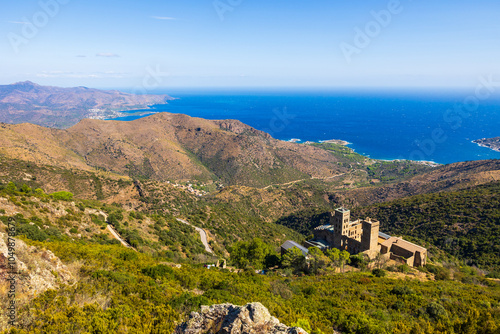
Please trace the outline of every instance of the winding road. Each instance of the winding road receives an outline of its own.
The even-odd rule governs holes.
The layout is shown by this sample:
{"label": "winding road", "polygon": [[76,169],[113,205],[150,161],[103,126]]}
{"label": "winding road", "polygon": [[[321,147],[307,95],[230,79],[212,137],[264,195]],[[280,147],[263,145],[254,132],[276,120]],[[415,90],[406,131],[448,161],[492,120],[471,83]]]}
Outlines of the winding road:
{"label": "winding road", "polygon": [[202,229],[193,225],[185,220],[179,218],[175,218],[180,222],[186,224],[193,227],[200,234],[201,240],[204,246],[205,246],[205,250],[209,253],[214,254],[213,250],[211,248],[208,243],[207,237],[207,233]]}

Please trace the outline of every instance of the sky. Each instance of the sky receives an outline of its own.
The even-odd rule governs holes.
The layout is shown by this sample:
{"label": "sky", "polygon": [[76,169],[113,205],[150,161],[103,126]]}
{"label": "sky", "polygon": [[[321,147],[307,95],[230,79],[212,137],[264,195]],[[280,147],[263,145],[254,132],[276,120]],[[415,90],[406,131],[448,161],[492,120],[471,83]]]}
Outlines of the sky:
{"label": "sky", "polygon": [[160,0],[84,0],[3,0],[0,16],[0,85],[28,80],[44,85],[67,86],[85,86],[99,88],[126,88],[140,93],[166,88],[193,87],[432,87],[474,87],[479,77],[492,75],[500,81],[500,1],[496,0],[385,0]]}

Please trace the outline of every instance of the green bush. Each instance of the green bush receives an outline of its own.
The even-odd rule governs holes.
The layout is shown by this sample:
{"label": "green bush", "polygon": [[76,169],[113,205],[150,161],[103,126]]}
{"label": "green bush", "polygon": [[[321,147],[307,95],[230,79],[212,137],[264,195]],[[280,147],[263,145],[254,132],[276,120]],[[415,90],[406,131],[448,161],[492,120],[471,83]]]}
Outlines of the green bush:
{"label": "green bush", "polygon": [[447,312],[445,308],[442,305],[435,302],[432,302],[427,306],[426,310],[427,314],[432,318],[437,320],[448,317],[447,316]]}
{"label": "green bush", "polygon": [[63,191],[59,191],[61,192],[56,192],[51,194],[52,198],[53,198],[56,200],[68,201],[72,201],[73,199],[73,195],[71,192]]}
{"label": "green bush", "polygon": [[386,275],[386,271],[382,269],[377,268],[372,270],[372,274],[377,277],[385,277]]}

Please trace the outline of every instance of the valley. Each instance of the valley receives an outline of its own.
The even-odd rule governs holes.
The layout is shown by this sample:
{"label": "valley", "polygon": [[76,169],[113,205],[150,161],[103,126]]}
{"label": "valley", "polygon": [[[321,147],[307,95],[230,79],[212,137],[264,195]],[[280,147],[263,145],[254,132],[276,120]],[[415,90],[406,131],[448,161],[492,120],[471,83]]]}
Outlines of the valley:
{"label": "valley", "polygon": [[[76,310],[80,315],[76,333],[95,326],[88,319],[114,318],[101,324],[102,330],[109,333],[147,325],[160,332],[172,332],[186,315],[204,305],[229,302],[238,305],[258,301],[287,326],[298,324],[310,327],[312,333],[332,333],[332,329],[348,333],[391,333],[422,332],[460,326],[497,330],[497,314],[500,286],[493,279],[500,274],[498,259],[498,197],[500,177],[500,162],[496,160],[476,161],[434,166],[408,161],[380,161],[359,155],[347,147],[333,143],[298,144],[279,141],[238,121],[211,121],[180,115],[164,113],[129,122],[85,120],[66,130],[51,129],[29,124],[13,125],[3,124],[0,129],[0,217],[4,234],[8,218],[16,221],[19,239],[34,249],[54,253],[71,274],[72,286],[53,279],[49,270],[37,280],[47,286],[33,294],[36,283],[28,277],[29,270],[47,264],[37,259],[23,271],[19,307],[24,319],[20,325],[29,333],[40,327],[45,331],[70,331],[65,325],[50,325],[53,314],[68,323]],[[341,206],[350,207],[356,217],[377,217],[383,230],[425,246],[429,251],[429,264],[419,269],[390,265],[382,269],[384,276],[374,276],[376,263],[351,255],[348,273],[343,273],[344,264],[317,254],[314,270],[281,257],[276,251],[286,240],[305,241],[315,227],[329,222],[329,212]],[[152,315],[139,321],[112,314],[116,309],[162,315],[159,323]],[[214,263],[226,259],[232,270],[203,268],[204,264]],[[450,301],[445,303],[434,297],[439,288]],[[62,303],[65,295],[74,296],[73,306]],[[472,297],[481,292],[489,306]],[[340,302],[337,294],[349,296],[350,302]],[[464,309],[474,315],[475,322],[463,315]],[[255,269],[270,271],[265,275],[255,275]],[[40,305],[36,314],[30,313],[34,304]]]}

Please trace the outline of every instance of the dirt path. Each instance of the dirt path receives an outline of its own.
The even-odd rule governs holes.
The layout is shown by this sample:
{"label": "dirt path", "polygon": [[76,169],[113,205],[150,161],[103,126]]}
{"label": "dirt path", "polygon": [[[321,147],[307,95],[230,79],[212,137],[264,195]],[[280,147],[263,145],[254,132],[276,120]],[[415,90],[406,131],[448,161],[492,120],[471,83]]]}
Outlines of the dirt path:
{"label": "dirt path", "polygon": [[115,238],[116,239],[124,246],[128,248],[130,248],[134,250],[134,251],[138,251],[130,245],[123,239],[121,237],[113,227],[109,224],[107,226],[108,231],[110,231],[110,232]]}
{"label": "dirt path", "polygon": [[202,229],[191,224],[185,220],[178,218],[177,219],[178,221],[185,224],[192,226],[200,234],[201,240],[204,246],[206,251],[212,254],[214,254],[213,250],[211,248],[208,243],[207,237],[207,233]]}
{"label": "dirt path", "polygon": [[308,180],[313,179],[318,179],[325,180],[338,177],[344,175],[345,175],[345,173],[341,173],[343,174],[340,174],[328,177],[314,177],[314,176],[310,178],[297,180],[281,184],[272,184],[267,186],[261,189],[268,189],[269,187],[276,186],[284,186],[297,183],[299,182]]}

